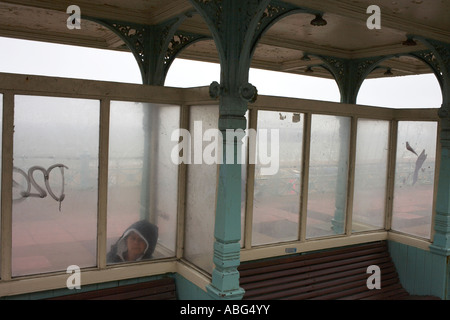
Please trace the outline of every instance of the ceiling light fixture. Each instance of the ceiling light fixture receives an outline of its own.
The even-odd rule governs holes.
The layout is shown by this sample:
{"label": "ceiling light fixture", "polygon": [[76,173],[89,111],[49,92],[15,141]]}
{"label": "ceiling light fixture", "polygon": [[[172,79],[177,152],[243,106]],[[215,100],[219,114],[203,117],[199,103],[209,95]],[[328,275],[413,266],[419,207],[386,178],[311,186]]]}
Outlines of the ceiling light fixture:
{"label": "ceiling light fixture", "polygon": [[311,58],[307,55],[309,54],[304,54],[302,58],[300,59],[303,61],[311,61]]}
{"label": "ceiling light fixture", "polygon": [[393,76],[394,75],[391,68],[388,68],[386,72],[385,71],[384,75],[389,76]]}
{"label": "ceiling light fixture", "polygon": [[406,41],[403,42],[403,45],[406,46],[416,46],[417,44],[417,43],[413,38],[409,37],[408,37]]}
{"label": "ceiling light fixture", "polygon": [[316,17],[311,21],[311,25],[316,26],[323,26],[327,25],[327,21],[323,19],[323,15],[321,14],[316,14]]}

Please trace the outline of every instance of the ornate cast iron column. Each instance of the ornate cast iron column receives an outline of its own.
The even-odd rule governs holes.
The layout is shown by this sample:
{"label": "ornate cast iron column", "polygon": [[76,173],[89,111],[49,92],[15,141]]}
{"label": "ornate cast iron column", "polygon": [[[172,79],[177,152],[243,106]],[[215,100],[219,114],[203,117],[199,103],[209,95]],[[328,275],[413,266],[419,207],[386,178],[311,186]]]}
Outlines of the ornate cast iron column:
{"label": "ornate cast iron column", "polygon": [[207,289],[210,296],[214,299],[239,299],[243,297],[244,291],[239,285],[239,273],[237,269],[240,263],[241,211],[241,165],[237,163],[226,163],[227,150],[232,151],[235,156],[242,143],[234,139],[230,142],[226,137],[226,130],[246,130],[245,114],[247,110],[247,104],[257,98],[257,91],[255,87],[248,83],[248,78],[251,60],[255,45],[259,38],[262,18],[270,0],[254,0],[250,1],[230,0],[189,0],[203,17],[212,33],[220,57],[221,73],[220,83],[213,83],[209,89],[212,96],[219,99],[220,110],[219,127],[223,135],[223,164],[220,165],[218,187],[214,236],[215,236],[213,261],[215,265],[212,276],[212,282]]}
{"label": "ornate cast iron column", "polygon": [[226,150],[232,150],[235,156],[243,141],[227,141],[226,136],[226,130],[245,130],[246,126],[245,115],[248,103],[254,101],[257,96],[257,89],[248,82],[249,71],[252,57],[258,41],[267,29],[277,21],[288,15],[302,12],[316,15],[320,13],[275,0],[251,0],[247,1],[235,0],[190,0],[194,7],[204,18],[212,34],[219,54],[221,69],[221,83],[212,83],[210,89],[211,96],[219,99],[220,110],[219,127],[223,135],[223,163],[220,167],[217,199],[215,229],[214,258],[215,268],[213,272],[211,284],[207,290],[213,298],[238,299],[242,298],[244,292],[239,286],[239,275],[237,268],[240,263],[241,212],[240,208],[241,198],[241,165],[226,163]]}
{"label": "ornate cast iron column", "polygon": [[443,104],[439,111],[441,126],[440,136],[441,150],[440,166],[436,206],[436,213],[434,223],[434,236],[433,243],[430,247],[430,250],[435,253],[446,256],[450,256],[450,44],[422,38],[416,38],[420,41],[426,44],[432,52],[432,54],[427,55],[427,59],[434,68],[436,74],[441,85],[443,94]]}

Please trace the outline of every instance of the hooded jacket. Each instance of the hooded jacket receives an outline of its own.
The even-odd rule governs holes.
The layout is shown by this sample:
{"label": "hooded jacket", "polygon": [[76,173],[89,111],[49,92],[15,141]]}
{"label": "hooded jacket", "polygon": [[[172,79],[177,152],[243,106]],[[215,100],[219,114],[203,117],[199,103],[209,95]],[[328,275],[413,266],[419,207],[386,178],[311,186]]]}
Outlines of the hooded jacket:
{"label": "hooded jacket", "polygon": [[132,224],[131,226],[127,228],[123,234],[115,244],[111,246],[111,250],[107,255],[107,263],[117,263],[126,261],[124,256],[127,251],[127,245],[126,243],[127,237],[131,232],[135,232],[144,240],[146,244],[146,248],[143,255],[135,261],[151,259],[156,246],[157,241],[158,237],[158,227],[155,225],[145,220],[141,220]]}

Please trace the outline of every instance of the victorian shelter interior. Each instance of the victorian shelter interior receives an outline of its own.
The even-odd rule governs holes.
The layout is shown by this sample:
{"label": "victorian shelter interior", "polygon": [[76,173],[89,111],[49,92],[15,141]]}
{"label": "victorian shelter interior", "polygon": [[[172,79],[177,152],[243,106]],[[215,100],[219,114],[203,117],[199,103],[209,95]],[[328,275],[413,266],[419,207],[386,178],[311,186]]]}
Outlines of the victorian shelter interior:
{"label": "victorian shelter interior", "polygon": [[[59,44],[133,53],[142,78],[141,84],[0,72],[0,105],[2,112],[0,298],[5,299],[41,299],[170,277],[176,281],[176,299],[243,299],[245,292],[240,283],[240,266],[249,263],[380,242],[386,243],[403,287],[412,295],[448,298],[450,234],[450,1],[288,0],[179,0],[77,1],[68,6],[67,1],[38,1],[11,0],[0,2],[0,36]],[[411,108],[378,107],[357,104],[358,94],[365,80],[425,74],[434,74],[442,94],[442,105]],[[334,80],[341,96],[338,102],[263,95],[249,81],[249,68]],[[109,250],[131,224],[143,219],[158,227],[157,241],[151,259],[110,263],[106,258]],[[166,77],[176,57],[220,64],[220,79],[201,87],[179,88],[165,86]],[[80,269],[81,289],[68,287],[69,269]]]}

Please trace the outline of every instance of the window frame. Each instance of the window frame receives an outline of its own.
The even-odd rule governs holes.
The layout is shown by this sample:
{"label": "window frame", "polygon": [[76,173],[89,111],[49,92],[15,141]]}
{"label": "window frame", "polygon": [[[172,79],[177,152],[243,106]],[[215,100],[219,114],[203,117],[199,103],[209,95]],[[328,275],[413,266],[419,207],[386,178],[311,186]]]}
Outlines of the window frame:
{"label": "window frame", "polygon": [[[110,103],[112,100],[176,105],[180,106],[180,129],[189,129],[189,106],[217,105],[218,101],[209,97],[209,87],[193,88],[175,88],[75,79],[9,74],[0,73],[0,92],[3,96],[2,165],[1,242],[0,296],[4,296],[48,290],[66,287],[67,274],[63,272],[25,276],[14,279],[11,275],[12,201],[12,187],[14,116],[14,95],[37,95],[61,97],[96,99],[100,101],[99,150],[99,170],[97,244],[97,266],[93,268],[83,269],[82,285],[169,273],[177,273],[206,291],[206,287],[211,281],[211,276],[183,259],[185,186],[188,166],[184,164],[179,165],[178,184],[176,257],[135,263],[109,266],[106,263],[106,232]],[[251,241],[254,174],[254,164],[247,164],[246,203],[243,229],[244,237],[241,252],[241,261],[246,261],[289,254],[336,247],[365,242],[390,239],[415,246],[427,250],[433,239],[433,231],[430,240],[422,239],[390,230],[395,162],[396,129],[398,121],[432,121],[438,124],[434,203],[435,207],[440,161],[440,122],[437,109],[393,109],[311,100],[264,96],[259,96],[257,101],[249,105],[249,129],[256,129],[258,110],[294,112],[305,114],[303,153],[302,185],[302,197],[307,196],[309,157],[312,114],[320,114],[350,117],[352,125],[350,137],[351,143],[350,147],[349,180],[347,196],[346,232],[342,235],[309,240],[305,239],[306,200],[302,202],[299,231],[300,237],[297,241],[252,247]],[[386,215],[386,225],[384,230],[362,232],[357,234],[351,233],[351,207],[353,194],[355,165],[356,125],[359,118],[390,121],[390,150],[388,164]],[[433,206],[432,220],[434,224],[435,211]]]}

